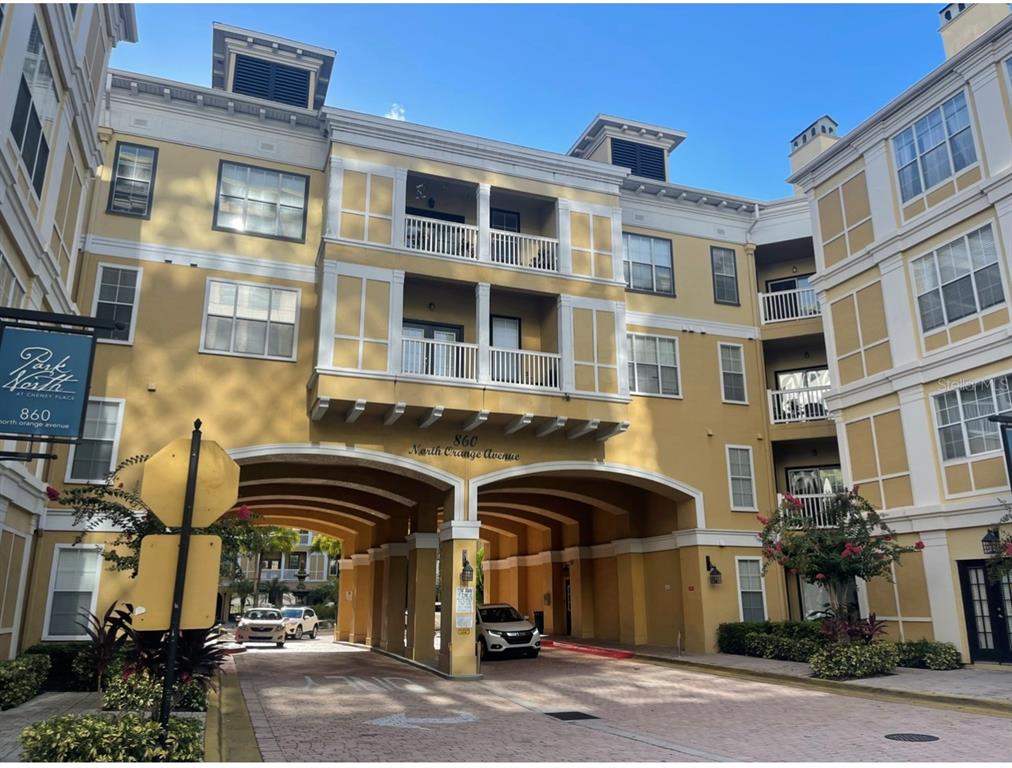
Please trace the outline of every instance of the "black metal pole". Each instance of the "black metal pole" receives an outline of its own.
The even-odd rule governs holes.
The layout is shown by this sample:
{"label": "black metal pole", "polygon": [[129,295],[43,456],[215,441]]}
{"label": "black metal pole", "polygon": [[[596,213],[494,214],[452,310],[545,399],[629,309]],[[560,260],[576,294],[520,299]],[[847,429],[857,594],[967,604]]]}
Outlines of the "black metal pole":
{"label": "black metal pole", "polygon": [[173,599],[166,655],[166,663],[159,719],[164,735],[167,734],[172,701],[172,694],[176,676],[176,659],[181,619],[181,613],[192,524],[193,510],[201,441],[201,420],[196,418],[191,438],[188,473],[185,490],[182,521],[173,595]]}

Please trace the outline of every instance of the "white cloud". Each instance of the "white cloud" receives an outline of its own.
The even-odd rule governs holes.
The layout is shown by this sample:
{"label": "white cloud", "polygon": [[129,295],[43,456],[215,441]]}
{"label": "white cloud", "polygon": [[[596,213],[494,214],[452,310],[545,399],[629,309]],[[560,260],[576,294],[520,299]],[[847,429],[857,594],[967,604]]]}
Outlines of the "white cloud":
{"label": "white cloud", "polygon": [[406,112],[405,107],[395,101],[384,115],[385,118],[401,121],[406,121]]}

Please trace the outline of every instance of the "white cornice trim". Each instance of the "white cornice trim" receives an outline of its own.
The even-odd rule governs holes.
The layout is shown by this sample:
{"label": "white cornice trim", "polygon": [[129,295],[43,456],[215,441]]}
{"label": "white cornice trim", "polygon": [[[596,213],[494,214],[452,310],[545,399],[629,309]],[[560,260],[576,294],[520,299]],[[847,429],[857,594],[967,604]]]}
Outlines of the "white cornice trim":
{"label": "white cornice trim", "polygon": [[728,529],[705,529],[697,528],[677,531],[673,534],[678,548],[697,546],[757,548],[762,547],[755,531],[747,531]]}
{"label": "white cornice trim", "polygon": [[741,324],[736,324],[670,315],[664,315],[642,312],[626,311],[626,326],[643,326],[680,332],[710,334],[717,336],[754,340],[759,338],[760,331],[758,327]]}
{"label": "white cornice trim", "polygon": [[84,522],[74,524],[74,512],[69,510],[46,509],[39,526],[40,530],[64,532],[107,533],[121,532],[122,528],[105,522],[95,525],[89,525]]}
{"label": "white cornice trim", "polygon": [[16,506],[33,515],[40,515],[44,513],[46,506],[46,484],[28,472],[22,464],[0,464],[0,499],[8,500]]}

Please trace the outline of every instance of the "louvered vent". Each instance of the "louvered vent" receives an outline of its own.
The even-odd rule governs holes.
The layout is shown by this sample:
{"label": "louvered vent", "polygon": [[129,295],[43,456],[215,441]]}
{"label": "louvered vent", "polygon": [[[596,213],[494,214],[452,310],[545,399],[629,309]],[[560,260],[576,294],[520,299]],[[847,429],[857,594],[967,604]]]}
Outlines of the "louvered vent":
{"label": "louvered vent", "polygon": [[309,71],[242,55],[237,55],[233,83],[233,92],[304,108],[308,106],[309,86]]}
{"label": "louvered vent", "polygon": [[629,168],[634,175],[664,181],[666,180],[665,157],[664,149],[619,139],[611,138],[612,164]]}

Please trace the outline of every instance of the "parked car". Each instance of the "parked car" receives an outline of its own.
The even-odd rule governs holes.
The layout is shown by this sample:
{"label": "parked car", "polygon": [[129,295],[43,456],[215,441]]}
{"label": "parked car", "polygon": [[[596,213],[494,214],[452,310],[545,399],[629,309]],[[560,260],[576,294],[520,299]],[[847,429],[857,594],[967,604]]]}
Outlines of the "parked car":
{"label": "parked car", "polygon": [[274,642],[278,648],[284,647],[286,636],[286,623],[281,611],[273,608],[254,608],[246,611],[238,623],[235,633],[235,641],[240,644],[251,642]]}
{"label": "parked car", "polygon": [[482,605],[477,612],[478,641],[482,660],[491,655],[522,655],[534,658],[539,655],[541,644],[541,637],[536,627],[512,606],[504,603]]}
{"label": "parked car", "polygon": [[287,636],[301,640],[307,633],[310,638],[316,639],[318,632],[319,618],[311,607],[288,607],[281,610],[285,624]]}

